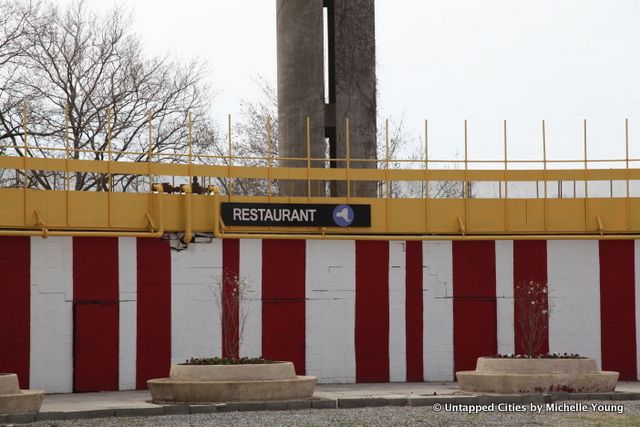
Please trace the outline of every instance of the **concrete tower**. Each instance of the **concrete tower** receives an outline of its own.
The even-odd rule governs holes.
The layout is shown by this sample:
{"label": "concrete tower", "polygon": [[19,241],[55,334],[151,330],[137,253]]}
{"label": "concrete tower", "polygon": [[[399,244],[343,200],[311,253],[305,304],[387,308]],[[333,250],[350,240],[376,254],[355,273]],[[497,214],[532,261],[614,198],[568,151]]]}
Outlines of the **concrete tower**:
{"label": "concrete tower", "polygon": [[[279,142],[280,156],[287,158],[307,158],[307,117],[310,117],[310,153],[312,158],[336,158],[343,159],[347,157],[346,118],[350,121],[350,158],[376,160],[376,85],[375,62],[375,15],[374,0],[277,0],[278,86],[279,112]],[[307,182],[290,181],[281,183],[280,190],[282,195],[295,196],[307,196]],[[375,182],[361,182],[356,185],[352,183],[351,196],[376,197],[376,186]],[[347,190],[345,182],[329,184],[330,196],[347,196]],[[313,182],[310,195],[327,195],[325,182]],[[351,168],[376,168],[376,161],[364,162],[350,161]],[[346,162],[327,162],[314,162],[313,167],[347,167]],[[306,167],[306,161],[282,160],[282,166]]]}

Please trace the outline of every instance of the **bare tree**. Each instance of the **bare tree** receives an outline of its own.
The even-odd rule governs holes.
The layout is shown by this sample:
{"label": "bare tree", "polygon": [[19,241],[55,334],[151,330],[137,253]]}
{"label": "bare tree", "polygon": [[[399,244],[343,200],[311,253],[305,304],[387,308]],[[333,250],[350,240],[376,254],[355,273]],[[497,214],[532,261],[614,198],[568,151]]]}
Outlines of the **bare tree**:
{"label": "bare tree", "polygon": [[[425,162],[424,141],[420,138],[414,139],[406,132],[404,115],[398,120],[388,119],[389,126],[388,131],[388,145],[387,136],[386,120],[378,131],[378,168],[382,170],[387,168],[392,169],[421,169],[426,167]],[[420,180],[418,181],[393,181],[388,183],[384,182],[378,182],[378,191],[379,197],[405,198],[465,198],[464,183],[460,181],[430,181]],[[467,182],[467,197],[472,198],[475,194],[475,187],[473,182]],[[454,159],[460,159],[459,154],[454,154]],[[451,169],[457,169],[456,167],[446,166]],[[379,123],[384,122],[379,119]]]}
{"label": "bare tree", "polygon": [[[265,167],[269,165],[269,159],[272,159],[271,166],[277,167],[279,133],[277,112],[278,108],[277,92],[273,84],[262,76],[257,76],[254,80],[260,96],[254,100],[240,100],[240,114],[232,129],[232,156],[242,158],[232,160],[233,164],[243,166]],[[244,179],[234,179],[232,183],[225,179],[219,179],[218,184],[228,193],[232,190],[234,194],[251,195],[267,195],[269,191],[269,184],[266,180]],[[223,157],[228,156],[228,148],[223,143],[211,148],[216,155]],[[273,181],[271,185],[271,193],[278,194],[277,182]],[[229,161],[226,157],[225,164]]]}
{"label": "bare tree", "polygon": [[547,283],[539,282],[532,280],[524,280],[516,284],[514,291],[515,317],[514,322],[521,338],[516,353],[532,357],[540,355],[548,336],[550,311]]}
{"label": "bare tree", "polygon": [[[22,55],[23,51],[22,47],[25,39],[28,35],[28,27],[27,23],[34,19],[36,12],[36,5],[29,3],[23,5],[7,0],[0,0],[0,145],[7,145],[7,141],[21,136],[21,129],[7,121],[5,112],[16,107],[19,102],[14,96],[16,92],[12,84],[18,71],[16,63],[18,58]],[[0,152],[5,152],[4,147]]]}
{"label": "bare tree", "polygon": [[246,309],[240,310],[241,303],[248,299],[249,287],[249,283],[243,278],[233,273],[225,271],[222,276],[217,281],[215,289],[213,290],[222,328],[222,358],[240,359],[240,348],[243,342],[245,334],[245,327],[250,311]]}
{"label": "bare tree", "polygon": [[[31,27],[30,23],[33,23],[37,18],[38,12],[40,8],[40,3],[36,1],[18,2],[7,0],[0,0],[0,70],[6,73],[9,65],[14,66],[14,60],[22,55],[24,43],[29,34]],[[5,90],[6,86],[2,85],[0,90]],[[7,79],[7,74],[3,74],[3,78]],[[9,73],[14,70],[11,66]]]}
{"label": "bare tree", "polygon": [[[391,118],[384,120],[377,120],[381,125],[378,130],[377,135],[377,147],[378,169],[384,170],[389,169],[410,168],[420,157],[416,147],[412,150],[413,141],[406,131],[404,121],[404,115],[398,121]],[[415,184],[395,181],[387,182],[378,182],[378,193],[379,197],[421,197]],[[409,162],[401,161],[403,160],[409,160]]]}
{"label": "bare tree", "polygon": [[[27,155],[42,157],[69,157],[73,159],[148,161],[162,160],[181,161],[187,142],[188,112],[192,112],[199,130],[213,124],[206,118],[212,99],[211,91],[204,85],[205,66],[196,61],[184,65],[165,57],[151,57],[145,54],[137,37],[132,33],[130,20],[120,7],[101,17],[88,9],[83,1],[78,1],[63,9],[52,3],[43,4],[35,18],[23,22],[27,29],[23,35],[22,49],[14,62],[17,70],[11,81],[17,92],[10,97],[15,102],[4,109],[7,128],[29,132],[29,148]],[[104,191],[108,189],[108,178],[102,173],[76,173],[72,181],[72,189]],[[29,176],[29,185],[49,189],[55,187],[50,174],[34,172]],[[113,176],[113,185],[124,191],[138,184],[138,176]],[[18,101],[28,101],[27,129],[23,129],[24,114]],[[22,142],[14,139],[14,144],[20,156]]]}
{"label": "bare tree", "polygon": [[[267,166],[269,156],[275,159],[278,155],[278,144],[277,93],[273,84],[262,76],[258,76],[255,81],[261,95],[257,100],[242,100],[239,118],[233,129],[233,155],[244,158],[234,160],[234,164],[248,166]],[[381,125],[377,133],[377,156],[379,169],[424,168],[424,153],[423,142],[412,138],[406,131],[404,115],[398,120],[389,118],[389,141],[387,154],[386,131],[386,121],[378,120]],[[389,183],[389,197],[419,198],[423,197],[438,198],[464,198],[463,183],[458,181],[432,181],[428,183],[423,181],[405,182],[394,181]],[[268,193],[268,185],[266,181],[246,179],[233,179],[233,190],[235,194],[252,195],[264,195]],[[222,144],[211,148],[217,156],[225,157],[228,153]],[[387,193],[386,181],[378,182],[378,195],[383,198]],[[218,184],[228,192],[230,188],[226,179],[219,179]],[[469,182],[469,198],[474,196],[474,184]],[[277,182],[273,182],[272,191],[277,194]],[[268,123],[270,123],[271,135],[268,135]],[[271,136],[271,145],[268,143]]]}
{"label": "bare tree", "polygon": [[[261,96],[255,101],[242,100],[240,104],[240,121],[236,124],[234,133],[240,154],[246,157],[269,157],[278,158],[278,124],[277,109],[278,105],[277,92],[273,85],[261,75],[254,79]],[[266,165],[266,160],[261,160],[256,163],[250,162],[246,165]]]}
{"label": "bare tree", "polygon": [[[24,53],[23,47],[28,36],[30,28],[29,24],[37,19],[39,4],[35,2],[17,3],[10,0],[0,0],[0,154],[20,154],[25,151],[21,148],[14,151],[11,147],[23,146],[22,141],[24,137],[20,121],[14,120],[10,112],[20,110],[26,95],[21,88],[14,84],[21,70],[18,64]],[[0,185],[19,185],[19,178],[16,172],[3,169],[0,173]]]}

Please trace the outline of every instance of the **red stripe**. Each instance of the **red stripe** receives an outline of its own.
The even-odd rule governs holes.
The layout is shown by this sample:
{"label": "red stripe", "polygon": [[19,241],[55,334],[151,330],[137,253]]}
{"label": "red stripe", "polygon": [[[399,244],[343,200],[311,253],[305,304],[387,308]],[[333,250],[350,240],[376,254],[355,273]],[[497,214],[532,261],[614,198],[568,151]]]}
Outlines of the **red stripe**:
{"label": "red stripe", "polygon": [[424,381],[423,367],[423,259],[422,242],[406,242],[406,348],[407,382],[420,382]]}
{"label": "red stripe", "polygon": [[222,307],[223,312],[222,321],[222,347],[223,357],[239,358],[239,299],[240,295],[239,282],[239,240],[229,239],[223,239],[223,274]]}
{"label": "red stripe", "polygon": [[601,346],[602,360],[602,370],[620,371],[620,380],[633,381],[637,380],[635,306],[635,243],[632,239],[623,241],[600,241],[599,249],[600,261]]}
{"label": "red stripe", "polygon": [[479,241],[469,242],[454,241],[453,246],[453,304],[454,326],[454,361],[455,371],[475,370],[477,357],[494,355],[497,351],[496,275],[495,268],[495,243],[491,241]]}
{"label": "red stripe", "polygon": [[[513,253],[514,259],[514,328],[515,350],[516,354],[523,354],[527,353],[522,328],[521,326],[524,319],[520,304],[518,304],[518,286],[531,281],[542,284],[546,287],[548,281],[547,274],[547,241],[514,241]],[[543,328],[542,344],[539,351],[540,355],[549,353],[548,318]]]}
{"label": "red stripe", "polygon": [[81,302],[105,301],[114,302],[118,301],[119,295],[118,254],[118,238],[101,238],[73,237],[73,293],[74,303]]}
{"label": "red stripe", "polygon": [[267,359],[293,361],[297,375],[305,375],[305,269],[306,257],[306,242],[302,240],[263,240],[262,257],[262,346],[263,356]]}
{"label": "red stripe", "polygon": [[30,237],[2,237],[0,241],[0,292],[0,372],[16,373],[19,379],[20,387],[26,390],[29,386],[30,338]]}
{"label": "red stripe", "polygon": [[118,301],[119,297],[118,264],[118,238],[86,238],[74,237],[73,242],[73,291],[74,313],[74,392],[103,391],[118,391],[119,347],[119,310]]}
{"label": "red stripe", "polygon": [[[163,240],[138,238],[137,243],[137,349],[136,374],[136,385],[138,389],[146,389],[148,379],[168,377],[171,360],[171,259],[169,242]],[[193,325],[195,329],[204,325]]]}
{"label": "red stripe", "polygon": [[389,376],[389,246],[388,242],[366,241],[356,241],[356,284],[355,339],[356,367],[356,382],[389,382]]}

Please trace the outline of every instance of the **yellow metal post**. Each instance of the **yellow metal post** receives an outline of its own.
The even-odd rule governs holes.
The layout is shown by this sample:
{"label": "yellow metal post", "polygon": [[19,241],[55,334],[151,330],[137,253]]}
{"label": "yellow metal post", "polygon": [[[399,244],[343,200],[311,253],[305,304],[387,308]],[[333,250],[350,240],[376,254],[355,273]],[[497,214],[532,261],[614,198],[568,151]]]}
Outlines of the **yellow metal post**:
{"label": "yellow metal post", "polygon": [[385,121],[385,188],[385,192],[386,198],[389,198],[391,194],[391,190],[389,178],[389,163],[390,151],[389,128],[389,121],[387,118]]}
{"label": "yellow metal post", "polygon": [[468,122],[466,119],[464,122],[464,181],[463,185],[464,219],[464,224],[469,224],[468,213],[468,200],[469,196],[468,171]]}
{"label": "yellow metal post", "polygon": [[113,183],[111,170],[112,158],[112,111],[110,107],[107,112],[107,138],[108,160],[108,180],[107,184],[108,186],[107,190],[108,192],[107,196],[108,206],[108,223],[111,228],[111,199],[112,185]]}
{"label": "yellow metal post", "polygon": [[25,191],[25,216],[27,215],[26,208],[26,190],[28,187],[28,171],[27,167],[28,145],[28,138],[29,134],[28,127],[28,113],[29,113],[27,100],[25,100],[23,104],[23,130],[24,134],[23,141],[23,175],[24,179],[23,183],[23,187]]}
{"label": "yellow metal post", "polygon": [[507,120],[504,120],[503,123],[504,150],[504,172],[505,194],[505,199],[509,198],[508,197],[508,168],[508,129]]}
{"label": "yellow metal post", "polygon": [[626,208],[627,230],[631,230],[631,225],[630,202],[630,175],[629,170],[630,166],[629,145],[629,120],[628,117],[625,121],[625,166],[626,188]]}
{"label": "yellow metal post", "polygon": [[508,137],[508,133],[507,120],[504,120],[503,123],[504,147],[504,184],[505,188],[504,207],[504,224],[505,228],[504,230],[506,233],[509,229],[508,208],[509,199],[508,201]]}
{"label": "yellow metal post", "polygon": [[425,225],[426,231],[429,231],[429,196],[430,198],[429,189],[429,132],[428,121],[429,120],[425,119],[424,126],[424,137],[425,143],[424,143],[425,165],[424,163],[425,169]]}
{"label": "yellow metal post", "polygon": [[425,198],[429,199],[429,172],[428,174],[429,166],[429,124],[427,119],[425,119],[424,124],[424,153],[425,159],[424,163],[425,169]]}
{"label": "yellow metal post", "polygon": [[228,176],[228,186],[229,196],[231,197],[234,191],[234,187],[232,177],[233,156],[232,141],[232,117],[230,113],[228,116]]}
{"label": "yellow metal post", "polygon": [[[148,159],[148,171],[149,189],[149,193],[153,193],[153,188],[152,169],[151,165],[152,159],[152,148],[153,144],[152,137],[152,119],[153,113],[150,111],[148,114],[148,153],[147,151]],[[151,210],[151,197],[149,197],[149,210]]]}
{"label": "yellow metal post", "polygon": [[389,176],[389,156],[390,152],[389,141],[389,121],[387,118],[385,121],[385,229],[388,233],[389,229],[389,199],[391,196],[391,190]]}
{"label": "yellow metal post", "polygon": [[222,223],[220,212],[220,190],[216,185],[212,189],[214,203],[213,204],[213,231],[214,237],[221,239],[225,237],[222,233],[221,228],[223,228]]}
{"label": "yellow metal post", "polygon": [[192,168],[193,159],[192,142],[192,114],[190,111],[188,114],[188,150],[189,172],[189,185],[191,185],[193,175]]}
{"label": "yellow metal post", "polygon": [[273,194],[272,187],[272,163],[273,159],[272,134],[272,124],[271,117],[268,117],[267,122],[267,134],[268,156],[268,194],[269,202],[271,202],[272,192]]}
{"label": "yellow metal post", "polygon": [[65,222],[68,228],[69,224],[69,196],[70,186],[69,163],[70,152],[69,143],[69,108],[68,104],[65,104],[65,111],[64,109],[65,117]]}
{"label": "yellow metal post", "polygon": [[112,190],[112,183],[111,164],[113,160],[112,134],[112,111],[109,107],[107,114],[107,138],[108,160],[108,191],[111,192]]}
{"label": "yellow metal post", "polygon": [[24,144],[23,151],[23,180],[24,178],[23,187],[23,198],[24,220],[25,225],[28,224],[27,201],[28,175],[27,163],[28,147],[28,104],[26,99],[23,104],[23,126],[24,136],[23,140]]}
{"label": "yellow metal post", "polygon": [[[69,161],[70,154],[69,143],[69,109],[68,104],[65,104],[64,112],[65,116],[65,190],[68,191],[70,190]],[[68,215],[67,218],[68,221]]]}
{"label": "yellow metal post", "polygon": [[309,199],[311,196],[311,120],[308,115],[306,118],[306,136],[307,156],[307,160],[306,164],[307,170],[307,198]]}
{"label": "yellow metal post", "polygon": [[463,196],[466,200],[468,197],[468,122],[466,119],[464,122],[464,170],[465,172],[464,177]]}
{"label": "yellow metal post", "polygon": [[544,205],[544,210],[543,214],[544,218],[544,227],[545,233],[547,230],[547,223],[548,205],[547,196],[548,198],[547,168],[547,149],[546,128],[546,124],[545,120],[542,120],[542,131],[543,153],[543,168],[544,190],[544,197],[543,201]]}
{"label": "yellow metal post", "polygon": [[152,114],[153,114],[150,110],[148,113],[148,149],[147,153],[148,157],[148,175],[149,187],[148,208],[148,212],[151,212],[152,208],[153,181],[152,176],[152,169],[151,165],[152,157]]}
{"label": "yellow metal post", "polygon": [[589,226],[589,209],[588,176],[588,136],[587,121],[588,120],[584,119],[583,124],[584,148],[584,182],[585,192],[584,196],[585,216],[584,220],[585,222],[585,231]]}
{"label": "yellow metal post", "polygon": [[348,203],[351,196],[351,190],[350,167],[350,125],[349,118],[345,116],[345,121],[346,143],[346,157],[347,179],[347,197]]}
{"label": "yellow metal post", "polygon": [[184,234],[181,240],[183,244],[187,244],[191,242],[193,238],[192,217],[192,187],[190,183],[186,185],[182,185],[182,190],[184,194],[184,201],[185,229]]}

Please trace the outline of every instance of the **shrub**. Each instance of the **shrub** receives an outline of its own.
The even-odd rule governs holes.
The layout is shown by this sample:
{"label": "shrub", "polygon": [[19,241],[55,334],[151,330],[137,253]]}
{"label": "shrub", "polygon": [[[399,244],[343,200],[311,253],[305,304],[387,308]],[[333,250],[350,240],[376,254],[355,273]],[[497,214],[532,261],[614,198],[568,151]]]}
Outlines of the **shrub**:
{"label": "shrub", "polygon": [[249,358],[219,357],[215,357],[213,358],[191,358],[185,361],[182,365],[235,365],[258,364],[265,364],[276,363],[273,361],[262,358]]}
{"label": "shrub", "polygon": [[521,340],[520,345],[516,352],[523,351],[524,355],[530,357],[540,355],[548,336],[550,314],[547,283],[540,282],[532,280],[527,280],[519,283],[515,286],[514,293],[514,303],[515,311],[514,326],[520,334]]}

